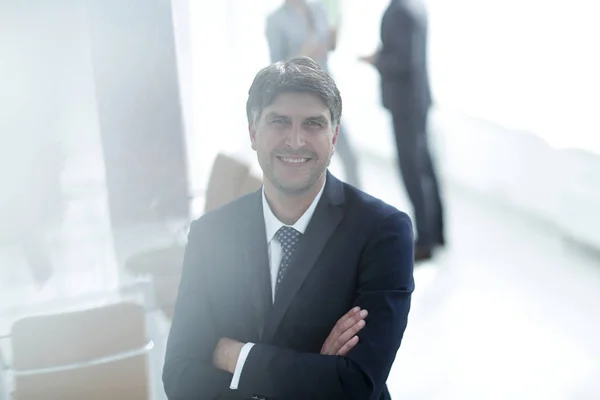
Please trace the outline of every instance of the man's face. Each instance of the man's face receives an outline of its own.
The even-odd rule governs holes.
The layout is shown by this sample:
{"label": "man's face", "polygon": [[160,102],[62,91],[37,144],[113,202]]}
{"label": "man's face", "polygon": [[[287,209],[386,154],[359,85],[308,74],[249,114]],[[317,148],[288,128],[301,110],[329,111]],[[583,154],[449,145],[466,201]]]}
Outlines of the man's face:
{"label": "man's face", "polygon": [[339,127],[332,123],[330,110],[318,96],[306,93],[282,93],[276,97],[273,103],[264,109],[258,121],[249,127],[252,148],[257,152],[257,156],[265,177],[275,188],[287,195],[296,195],[304,193],[314,186],[324,174],[329,164],[335,148]]}

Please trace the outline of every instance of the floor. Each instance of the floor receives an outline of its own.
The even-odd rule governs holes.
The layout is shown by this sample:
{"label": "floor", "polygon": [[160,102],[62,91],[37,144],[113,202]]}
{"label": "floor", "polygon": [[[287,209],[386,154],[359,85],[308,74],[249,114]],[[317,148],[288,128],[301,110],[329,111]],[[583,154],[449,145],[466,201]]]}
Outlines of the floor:
{"label": "floor", "polygon": [[[418,267],[415,272],[417,285],[407,331],[388,381],[394,399],[498,399],[583,400],[600,398],[600,258],[566,241],[551,227],[503,204],[445,180],[444,191],[447,212],[448,244],[433,260]],[[117,289],[124,284],[130,285],[137,300],[149,302],[143,286],[123,273],[122,262],[128,253],[176,239],[177,226],[137,226],[114,232],[109,225],[105,191],[101,179],[82,180],[87,167],[94,175],[98,165],[87,165],[93,157],[83,157],[77,143],[70,143],[71,160],[66,176],[79,176],[73,180],[65,179],[65,188],[69,195],[68,210],[63,225],[50,232],[47,239],[57,269],[54,278],[41,289],[32,284],[19,249],[13,246],[0,247],[0,336],[9,332],[12,321],[30,313],[51,312],[121,298],[124,293]],[[365,190],[408,212],[410,208],[393,162],[373,157],[367,151],[360,151],[362,182]],[[231,123],[232,135],[209,146],[197,146],[190,151],[194,180],[190,186],[202,187],[207,165],[219,148],[253,157],[245,145],[242,119]],[[153,384],[156,399],[162,399],[160,378],[161,360],[169,324],[149,306],[148,321],[150,335],[157,344],[152,357]],[[381,110],[374,106],[351,118],[350,131],[355,135],[365,127],[377,126],[380,135],[385,136],[388,123]],[[227,104],[242,105],[245,87],[239,94]],[[343,178],[343,170],[335,158],[331,170]],[[247,80],[248,68],[238,76],[240,84]],[[197,136],[191,143],[204,143],[207,139]],[[354,97],[349,102],[351,111],[358,100]],[[253,67],[260,61],[251,58],[249,65]],[[208,103],[198,114],[208,112]],[[243,47],[243,41],[237,41],[238,48]],[[114,240],[120,243],[118,252]],[[8,344],[0,342],[5,350]]]}
{"label": "floor", "polygon": [[[416,399],[591,399],[600,397],[600,308],[600,260],[562,239],[560,235],[544,224],[494,201],[447,183],[444,191],[447,209],[449,245],[434,261],[418,267],[415,273],[417,285],[407,332],[388,381],[395,398]],[[392,173],[385,174],[381,164],[365,166],[368,190],[402,209],[408,209],[405,197],[393,180]]]}

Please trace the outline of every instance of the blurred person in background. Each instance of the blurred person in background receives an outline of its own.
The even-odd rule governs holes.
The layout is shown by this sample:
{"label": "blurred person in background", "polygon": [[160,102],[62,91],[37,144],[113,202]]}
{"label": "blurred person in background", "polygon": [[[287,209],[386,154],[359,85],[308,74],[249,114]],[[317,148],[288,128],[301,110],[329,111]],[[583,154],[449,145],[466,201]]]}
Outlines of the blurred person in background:
{"label": "blurred person in background", "polygon": [[427,60],[427,18],[424,6],[417,0],[392,0],[383,16],[381,24],[381,48],[374,54],[360,59],[375,66],[381,75],[381,87],[383,106],[390,111],[392,117],[400,169],[407,192],[413,206],[417,232],[415,260],[419,261],[431,258],[434,247],[445,245],[442,201],[439,193],[438,182],[428,146],[427,131],[428,112],[432,102],[429,83]]}
{"label": "blurred person in background", "polygon": [[[307,56],[318,62],[325,71],[329,72],[328,63],[328,54],[336,48],[339,17],[339,7],[334,3],[328,4],[328,11],[321,3],[304,0],[285,0],[283,4],[267,17],[266,32],[271,62],[283,61],[300,56]],[[337,142],[336,149],[344,166],[346,181],[356,187],[360,187],[358,160],[349,140],[346,130],[342,128]]]}
{"label": "blurred person in background", "polygon": [[406,328],[414,284],[413,275],[413,233],[410,219],[405,213],[335,178],[328,169],[338,135],[343,101],[333,80],[313,59],[302,57],[268,66],[257,74],[250,89],[246,108],[251,146],[263,171],[263,188],[205,215],[192,223],[184,259],[182,277],[167,346],[163,377],[164,387],[169,399],[322,399],[389,400],[390,396],[386,382]]}

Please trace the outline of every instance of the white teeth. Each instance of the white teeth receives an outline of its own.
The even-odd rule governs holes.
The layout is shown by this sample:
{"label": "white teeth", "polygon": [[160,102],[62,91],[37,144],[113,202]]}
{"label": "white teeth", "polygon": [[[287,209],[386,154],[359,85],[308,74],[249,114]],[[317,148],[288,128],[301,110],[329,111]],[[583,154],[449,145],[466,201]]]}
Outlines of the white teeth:
{"label": "white teeth", "polygon": [[294,164],[298,164],[303,163],[308,161],[310,159],[304,158],[281,158],[282,161],[286,163]]}

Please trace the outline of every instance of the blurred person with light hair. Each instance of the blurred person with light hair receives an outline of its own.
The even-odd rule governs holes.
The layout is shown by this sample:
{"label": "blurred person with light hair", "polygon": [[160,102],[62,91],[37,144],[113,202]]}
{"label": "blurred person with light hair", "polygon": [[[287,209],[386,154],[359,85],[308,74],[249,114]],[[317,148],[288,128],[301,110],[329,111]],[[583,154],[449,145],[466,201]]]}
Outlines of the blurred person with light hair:
{"label": "blurred person with light hair", "polygon": [[381,75],[381,88],[383,104],[390,112],[392,116],[400,169],[407,192],[413,206],[417,232],[415,252],[415,260],[419,261],[431,258],[434,247],[445,245],[442,204],[438,187],[438,182],[428,146],[427,131],[428,112],[432,102],[429,83],[427,60],[427,37],[428,23],[424,5],[417,0],[392,0],[383,16],[381,24],[381,48],[373,55],[361,58],[361,60],[375,66]]}
{"label": "blurred person with light hair", "polygon": [[[284,61],[295,57],[306,56],[316,61],[323,69],[329,73],[328,60],[329,53],[335,49],[337,42],[337,35],[339,20],[339,5],[331,1],[325,5],[321,3],[304,0],[284,0],[284,3],[268,16],[266,24],[266,32],[271,62]],[[360,187],[358,160],[349,140],[346,130],[342,128],[337,142],[336,151],[339,155],[343,165],[347,182],[356,187]]]}

